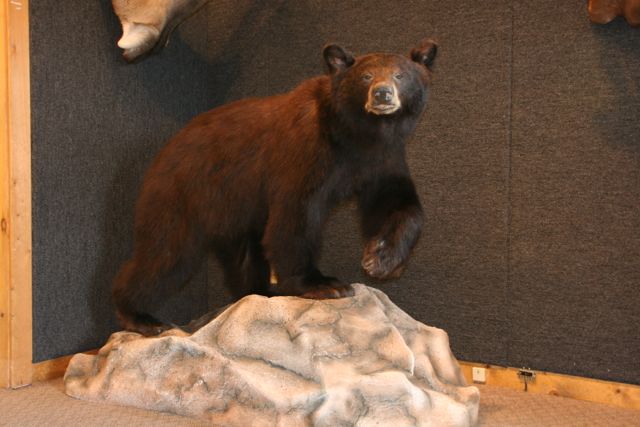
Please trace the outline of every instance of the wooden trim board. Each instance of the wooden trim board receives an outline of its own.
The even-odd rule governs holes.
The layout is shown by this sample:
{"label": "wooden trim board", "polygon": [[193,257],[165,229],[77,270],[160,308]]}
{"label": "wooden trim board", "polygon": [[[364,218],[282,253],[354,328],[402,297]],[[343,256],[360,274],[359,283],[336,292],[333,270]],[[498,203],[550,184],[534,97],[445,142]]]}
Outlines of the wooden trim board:
{"label": "wooden trim board", "polygon": [[0,214],[0,387],[18,387],[32,383],[32,293],[31,150],[30,71],[28,0],[2,1],[0,8],[0,123]]}
{"label": "wooden trim board", "polygon": [[[73,355],[70,355],[33,364],[33,369],[32,382],[38,382],[52,380],[63,376]],[[90,350],[92,351],[83,352],[83,354],[97,354],[99,350]]]}
{"label": "wooden trim board", "polygon": [[0,387],[7,387],[9,383],[9,333],[10,329],[9,322],[9,280],[10,250],[8,229],[6,219],[9,214],[9,188],[8,157],[9,153],[8,144],[8,65],[7,2],[3,1],[0,4]]}
{"label": "wooden trim board", "polygon": [[[52,380],[63,376],[73,355],[69,355],[33,364],[33,373],[32,378],[33,382],[38,382]],[[99,349],[83,352],[83,354],[97,354]]]}
{"label": "wooden trim board", "polygon": [[35,382],[47,381],[53,379],[58,378],[63,376],[65,372],[70,360],[74,356],[66,356],[58,358],[33,364],[33,368],[32,381]]}
{"label": "wooden trim board", "polygon": [[[535,371],[536,378],[526,386],[528,392],[554,395],[597,403],[601,403],[628,409],[640,410],[640,386],[567,375],[547,372]],[[518,376],[519,369],[515,368],[497,366],[479,363],[459,361],[462,371],[469,384],[473,384],[472,373],[472,367],[485,368],[486,378],[484,384],[520,390],[524,390],[524,383]]]}

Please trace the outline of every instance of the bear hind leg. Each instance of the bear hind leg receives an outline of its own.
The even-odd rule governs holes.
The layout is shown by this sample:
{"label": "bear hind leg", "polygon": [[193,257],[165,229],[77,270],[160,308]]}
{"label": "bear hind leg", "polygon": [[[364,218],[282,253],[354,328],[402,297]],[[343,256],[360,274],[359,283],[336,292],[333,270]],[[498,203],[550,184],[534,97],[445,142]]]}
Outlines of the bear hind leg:
{"label": "bear hind leg", "polygon": [[134,257],[123,265],[114,282],[112,293],[113,299],[116,306],[116,314],[119,324],[126,330],[136,332],[146,336],[156,335],[169,328],[169,325],[162,322],[145,312],[144,306],[148,305],[151,295],[152,290],[148,284],[143,284],[142,279],[143,273],[136,258]]}
{"label": "bear hind leg", "polygon": [[248,236],[247,238],[226,242],[226,244],[215,247],[215,253],[223,268],[226,284],[235,298],[240,298],[249,294],[269,295],[270,267],[268,262],[265,257],[259,238],[252,236]]}
{"label": "bear hind leg", "polygon": [[126,330],[137,332],[146,336],[156,335],[174,326],[157,319],[148,312],[149,307],[153,305],[153,301],[158,299],[168,291],[174,289],[189,280],[200,263],[203,254],[192,253],[184,254],[178,259],[168,264],[160,256],[152,257],[142,251],[138,251],[133,258],[125,263],[116,277],[113,287],[112,293],[116,309],[116,315],[121,326]]}

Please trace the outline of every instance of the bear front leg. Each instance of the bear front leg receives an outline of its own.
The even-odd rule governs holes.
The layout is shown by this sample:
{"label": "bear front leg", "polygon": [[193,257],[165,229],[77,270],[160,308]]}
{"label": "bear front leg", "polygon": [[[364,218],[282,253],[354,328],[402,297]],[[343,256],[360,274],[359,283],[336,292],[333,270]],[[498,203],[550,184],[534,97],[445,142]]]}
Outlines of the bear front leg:
{"label": "bear front leg", "polygon": [[321,232],[324,216],[321,209],[315,210],[313,214],[308,214],[309,207],[289,201],[288,203],[279,203],[277,208],[271,210],[263,241],[263,245],[266,251],[267,258],[277,279],[277,283],[270,285],[270,294],[276,296],[297,296],[314,299],[331,299],[352,296],[354,292],[351,286],[343,284],[336,278],[323,275],[316,266],[317,254],[320,246]]}
{"label": "bear front leg", "polygon": [[359,204],[364,236],[368,241],[365,247],[362,260],[362,267],[369,276],[380,279],[395,278],[401,275],[412,249],[419,239],[423,223],[423,213],[414,185],[409,176],[387,176],[365,186],[359,198]]}

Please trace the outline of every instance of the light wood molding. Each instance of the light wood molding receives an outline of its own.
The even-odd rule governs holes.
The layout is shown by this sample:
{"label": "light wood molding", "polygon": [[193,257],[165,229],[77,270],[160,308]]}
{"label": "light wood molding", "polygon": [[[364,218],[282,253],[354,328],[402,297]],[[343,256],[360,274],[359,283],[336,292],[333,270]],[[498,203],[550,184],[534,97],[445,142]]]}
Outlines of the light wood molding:
{"label": "light wood molding", "polygon": [[0,387],[18,387],[32,383],[32,291],[31,186],[31,125],[30,102],[30,77],[28,0],[1,1],[0,11],[0,124],[0,203]]}
{"label": "light wood molding", "polygon": [[[535,371],[536,376],[534,381],[528,383],[527,392],[555,395],[593,402],[606,404],[628,409],[640,410],[640,386],[553,373],[539,371]],[[460,361],[462,371],[469,384],[473,384],[472,375],[472,367],[486,368],[486,385],[505,387],[524,391],[524,383],[518,376],[518,368],[502,367],[480,363]]]}
{"label": "light wood molding", "polygon": [[8,139],[8,67],[7,62],[8,52],[7,29],[7,2],[3,1],[0,4],[0,222],[0,347],[0,387],[7,387],[9,383],[9,318],[8,314],[9,302],[9,275],[10,255],[8,230],[6,219],[9,215]]}
{"label": "light wood molding", "polygon": [[64,376],[67,367],[72,356],[66,356],[33,364],[33,370],[32,379],[34,383],[37,382],[46,381]]}
{"label": "light wood molding", "polygon": [[[73,355],[70,355],[33,364],[33,382],[46,381],[64,376],[64,374]],[[99,349],[83,352],[83,354],[97,354]]]}

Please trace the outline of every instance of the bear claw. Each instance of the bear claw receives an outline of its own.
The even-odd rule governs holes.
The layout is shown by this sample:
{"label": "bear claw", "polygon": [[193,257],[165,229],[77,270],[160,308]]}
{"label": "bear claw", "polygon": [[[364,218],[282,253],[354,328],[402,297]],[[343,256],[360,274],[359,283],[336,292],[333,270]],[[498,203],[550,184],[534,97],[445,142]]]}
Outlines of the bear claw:
{"label": "bear claw", "polygon": [[365,249],[361,265],[367,274],[373,278],[382,279],[399,277],[403,270],[402,259],[396,252],[393,247],[388,244],[385,240],[377,239],[368,244]]}
{"label": "bear claw", "polygon": [[322,285],[309,290],[300,296],[303,298],[314,299],[336,299],[341,298],[350,297],[354,295],[354,291],[351,285],[344,285]]}

